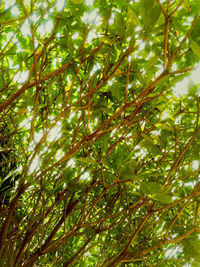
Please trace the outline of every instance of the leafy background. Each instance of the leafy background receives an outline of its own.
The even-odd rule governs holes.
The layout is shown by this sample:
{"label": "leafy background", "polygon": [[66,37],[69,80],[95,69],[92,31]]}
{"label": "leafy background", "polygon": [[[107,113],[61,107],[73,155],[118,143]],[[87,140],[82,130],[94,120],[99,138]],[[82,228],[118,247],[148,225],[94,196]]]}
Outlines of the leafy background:
{"label": "leafy background", "polygon": [[[57,1],[17,0],[19,1],[0,1],[0,55],[1,61],[0,90],[0,156],[1,160],[0,167],[1,178],[0,191],[0,257],[2,266],[172,266],[199,266],[200,248],[199,203],[200,199],[199,174],[200,138],[199,119],[199,85],[190,78],[186,79],[200,59],[200,5],[198,0],[163,1],[149,0],[132,1],[124,0],[109,1],[105,0],[86,1],[80,0]],[[188,91],[183,93],[184,85]]]}

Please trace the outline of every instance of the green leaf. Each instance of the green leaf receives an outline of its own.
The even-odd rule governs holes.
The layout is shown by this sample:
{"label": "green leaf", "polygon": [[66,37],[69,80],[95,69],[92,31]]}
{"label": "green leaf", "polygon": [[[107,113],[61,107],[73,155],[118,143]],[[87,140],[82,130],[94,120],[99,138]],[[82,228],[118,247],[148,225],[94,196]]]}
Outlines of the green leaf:
{"label": "green leaf", "polygon": [[191,46],[192,50],[196,56],[198,56],[200,59],[200,46],[195,42],[191,40]]}
{"label": "green leaf", "polygon": [[144,76],[140,73],[136,73],[136,75],[140,83],[144,86],[146,86],[146,82]]}
{"label": "green leaf", "polygon": [[157,123],[155,126],[159,129],[163,129],[169,131],[173,133],[174,131],[174,129],[166,124],[162,123]]}
{"label": "green leaf", "polygon": [[142,12],[142,16],[145,27],[148,28],[152,27],[155,24],[159,17],[161,13],[161,9],[160,9],[159,5],[157,5],[154,1],[150,0],[141,0]]}
{"label": "green leaf", "polygon": [[156,155],[159,154],[160,154],[160,149],[155,145],[153,143],[146,140],[144,140],[140,142],[140,146],[145,147],[143,148],[147,149],[147,151],[152,153]]}
{"label": "green leaf", "polygon": [[151,24],[154,25],[158,19],[161,13],[161,8],[157,5],[155,5],[152,12],[152,20]]}
{"label": "green leaf", "polygon": [[194,42],[198,42],[199,45],[200,28],[200,21],[198,18],[198,20],[194,26],[191,32],[191,37]]}
{"label": "green leaf", "polygon": [[104,164],[107,168],[112,169],[112,165],[110,161],[105,157],[103,157],[102,160],[103,166]]}
{"label": "green leaf", "polygon": [[119,172],[120,178],[124,179],[133,178],[135,177],[135,174],[134,173],[137,163],[135,159],[131,159],[133,160],[130,160],[126,163],[122,165],[124,166],[121,166]]}
{"label": "green leaf", "polygon": [[99,37],[99,39],[100,41],[105,43],[106,44],[112,45],[116,42],[114,40],[106,36],[101,36],[103,37]]}
{"label": "green leaf", "polygon": [[152,56],[148,61],[147,68],[149,70],[150,69],[158,63],[158,59],[159,59],[158,55],[156,55]]}
{"label": "green leaf", "polygon": [[108,134],[104,134],[102,138],[102,152],[103,156],[106,155],[108,148],[108,143],[110,135]]}
{"label": "green leaf", "polygon": [[122,146],[118,145],[115,155],[113,159],[114,163],[114,165],[116,168],[116,170],[119,170],[121,167],[121,165],[124,159],[125,155],[125,151],[124,151]]}
{"label": "green leaf", "polygon": [[82,4],[84,0],[69,0],[75,4]]}
{"label": "green leaf", "polygon": [[83,163],[93,164],[97,164],[97,163],[94,159],[88,158],[78,158],[77,160]]}
{"label": "green leaf", "polygon": [[124,22],[124,17],[122,16],[123,15],[117,12],[115,16],[114,24],[115,26],[115,30],[116,34],[118,34],[122,39],[125,33]]}
{"label": "green leaf", "polygon": [[172,197],[163,192],[161,193],[157,193],[152,195],[152,198],[155,200],[160,202],[164,204],[168,204],[172,202]]}
{"label": "green leaf", "polygon": [[141,134],[141,135],[146,141],[151,142],[153,143],[153,139],[148,135],[144,133]]}
{"label": "green leaf", "polygon": [[141,183],[141,187],[140,188],[141,192],[146,193],[144,194],[150,195],[151,198],[162,203],[167,204],[172,202],[172,197],[167,194],[164,192],[162,192],[162,185],[156,182],[148,182],[147,184],[143,183]]}
{"label": "green leaf", "polygon": [[195,85],[191,80],[191,82],[188,86],[188,94],[191,95],[196,95],[198,90],[199,90],[199,85]]}
{"label": "green leaf", "polygon": [[140,189],[143,193],[147,194],[151,194],[151,195],[159,193],[161,193],[162,189],[162,185],[156,182],[148,182],[147,184],[143,183],[141,183],[141,187]]}
{"label": "green leaf", "polygon": [[111,91],[113,96],[117,101],[119,103],[120,102],[121,94],[121,84],[117,83],[114,83],[111,87]]}
{"label": "green leaf", "polygon": [[134,10],[131,6],[128,6],[128,14],[131,21],[131,22],[137,26],[140,25],[140,22],[137,15]]}
{"label": "green leaf", "polygon": [[197,6],[199,11],[200,11],[200,2],[197,0],[195,0],[195,2]]}

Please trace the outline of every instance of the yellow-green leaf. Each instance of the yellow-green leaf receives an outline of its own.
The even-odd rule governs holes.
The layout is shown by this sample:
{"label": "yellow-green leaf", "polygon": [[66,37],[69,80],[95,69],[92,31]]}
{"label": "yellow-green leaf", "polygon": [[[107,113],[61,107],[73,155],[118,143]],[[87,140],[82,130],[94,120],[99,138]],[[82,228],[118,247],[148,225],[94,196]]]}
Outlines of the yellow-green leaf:
{"label": "yellow-green leaf", "polygon": [[194,53],[194,54],[200,58],[200,46],[195,42],[191,40],[191,48]]}

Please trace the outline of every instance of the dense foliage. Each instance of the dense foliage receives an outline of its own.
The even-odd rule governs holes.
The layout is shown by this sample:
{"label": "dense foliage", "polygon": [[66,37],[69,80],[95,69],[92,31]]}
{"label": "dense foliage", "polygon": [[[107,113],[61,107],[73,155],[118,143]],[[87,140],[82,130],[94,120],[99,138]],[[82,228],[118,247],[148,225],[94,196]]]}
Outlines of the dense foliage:
{"label": "dense foliage", "polygon": [[188,75],[200,59],[200,0],[140,0],[136,1],[122,0],[69,0],[65,1],[42,0],[24,0],[9,1],[5,0],[0,2],[0,112],[0,178],[0,266],[19,266],[185,266],[200,266],[200,221],[199,214],[200,192],[199,174],[200,144],[200,132],[199,123],[200,107],[198,91],[198,84],[188,83],[188,93],[179,97],[174,92],[176,83]]}

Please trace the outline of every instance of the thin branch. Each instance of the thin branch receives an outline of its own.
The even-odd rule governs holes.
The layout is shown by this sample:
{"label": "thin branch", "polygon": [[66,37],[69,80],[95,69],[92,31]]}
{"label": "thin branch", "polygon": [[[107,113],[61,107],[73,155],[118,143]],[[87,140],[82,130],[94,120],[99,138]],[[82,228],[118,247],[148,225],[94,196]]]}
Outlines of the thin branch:
{"label": "thin branch", "polygon": [[170,13],[170,17],[174,15],[177,11],[181,5],[182,5],[185,0],[180,0],[180,1],[174,10]]}
{"label": "thin branch", "polygon": [[165,27],[164,40],[163,55],[163,62],[164,68],[166,67],[167,51],[168,45],[169,33],[170,17],[171,16],[166,16],[165,19]]}
{"label": "thin branch", "polygon": [[175,51],[169,60],[168,65],[167,63],[167,68],[168,70],[171,66],[174,60],[175,60],[178,55],[178,54],[186,40],[188,39],[190,35],[192,30],[199,19],[199,17],[195,17],[192,23],[190,28],[184,38],[181,42],[179,46]]}
{"label": "thin branch", "polygon": [[167,13],[164,6],[160,1],[161,0],[156,0],[158,3],[161,9],[163,14],[165,17],[166,18],[167,17]]}
{"label": "thin branch", "polygon": [[166,238],[169,233],[170,229],[171,229],[178,218],[187,205],[189,204],[190,200],[189,198],[185,203],[180,209],[177,213],[176,215],[170,224],[166,231],[164,235],[164,238]]}

